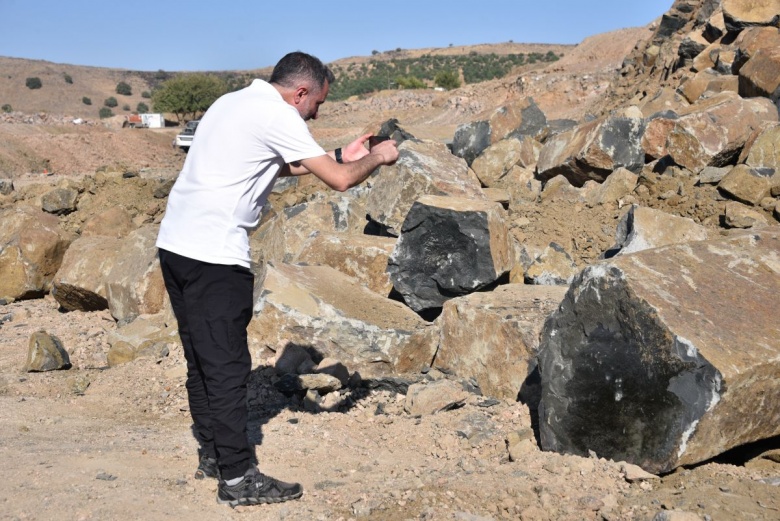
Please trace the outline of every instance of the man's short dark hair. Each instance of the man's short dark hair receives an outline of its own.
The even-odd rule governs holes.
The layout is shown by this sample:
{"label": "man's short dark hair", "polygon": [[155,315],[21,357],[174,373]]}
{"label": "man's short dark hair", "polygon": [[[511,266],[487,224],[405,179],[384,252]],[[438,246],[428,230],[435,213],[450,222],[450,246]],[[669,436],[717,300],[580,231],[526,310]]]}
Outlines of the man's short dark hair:
{"label": "man's short dark hair", "polygon": [[309,81],[323,89],[326,79],[330,85],[333,83],[335,78],[331,70],[321,62],[318,58],[302,52],[291,52],[284,56],[276,65],[268,82],[273,83],[289,88],[294,88],[300,81]]}

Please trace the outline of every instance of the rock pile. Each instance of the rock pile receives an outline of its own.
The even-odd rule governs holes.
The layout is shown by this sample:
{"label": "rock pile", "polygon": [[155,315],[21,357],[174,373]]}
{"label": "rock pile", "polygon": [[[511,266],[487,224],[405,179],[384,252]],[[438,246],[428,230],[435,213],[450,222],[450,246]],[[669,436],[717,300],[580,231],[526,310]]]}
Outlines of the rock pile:
{"label": "rock pile", "polygon": [[[459,406],[471,392],[511,401],[521,399],[539,411],[541,442],[544,449],[624,459],[657,473],[705,460],[736,445],[780,435],[780,333],[774,315],[780,302],[780,179],[777,150],[780,61],[776,60],[777,20],[748,0],[677,2],[658,25],[651,41],[628,57],[605,102],[604,114],[578,122],[550,122],[531,98],[512,100],[484,119],[458,127],[451,146],[415,138],[392,121],[385,126],[403,139],[397,164],[380,168],[365,184],[338,195],[323,193],[318,183],[279,184],[252,239],[256,280],[254,316],[248,330],[254,359],[273,357],[284,392],[305,394],[309,410],[338,410],[338,401],[327,397],[347,386],[383,386],[409,393],[403,407],[410,414],[431,414]],[[169,183],[122,177],[122,189],[143,191],[147,198],[124,213],[102,213],[99,220],[81,215],[105,186],[92,178],[78,186],[45,193],[4,189],[0,238],[0,297],[8,301],[52,293],[64,310],[109,310],[119,326],[108,361],[111,366],[143,356],[162,356],[176,339],[153,243]],[[578,226],[590,234],[564,236]]]}

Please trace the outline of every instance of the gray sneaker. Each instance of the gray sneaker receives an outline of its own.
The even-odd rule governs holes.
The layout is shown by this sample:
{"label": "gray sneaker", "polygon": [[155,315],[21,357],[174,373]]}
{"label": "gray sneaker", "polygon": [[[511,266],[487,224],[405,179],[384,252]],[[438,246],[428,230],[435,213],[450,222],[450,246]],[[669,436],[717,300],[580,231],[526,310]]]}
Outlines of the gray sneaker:
{"label": "gray sneaker", "polygon": [[207,477],[220,479],[220,473],[216,459],[211,457],[201,455],[199,459],[199,464],[194,476],[196,480],[201,480]]}
{"label": "gray sneaker", "polygon": [[297,483],[286,483],[260,473],[256,468],[252,467],[245,474],[242,480],[235,485],[230,486],[224,481],[220,480],[218,488],[217,500],[218,504],[227,504],[233,507],[240,505],[248,505],[272,503],[278,503],[300,498],[304,492],[301,485]]}

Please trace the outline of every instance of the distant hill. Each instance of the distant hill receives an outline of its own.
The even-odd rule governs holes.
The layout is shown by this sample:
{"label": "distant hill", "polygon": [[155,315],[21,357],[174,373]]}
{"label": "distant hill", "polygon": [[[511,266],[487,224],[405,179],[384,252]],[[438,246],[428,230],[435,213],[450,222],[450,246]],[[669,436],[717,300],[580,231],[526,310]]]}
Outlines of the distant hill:
{"label": "distant hill", "polygon": [[[61,64],[44,61],[0,56],[0,106],[9,106],[12,110],[27,113],[45,113],[95,119],[107,98],[114,97],[118,104],[112,110],[115,115],[129,114],[137,109],[139,103],[144,103],[152,110],[151,101],[143,95],[148,94],[161,82],[177,73],[170,71],[142,71]],[[538,44],[510,43],[418,49],[399,49],[382,52],[377,51],[370,56],[359,56],[340,59],[330,64],[337,73],[372,62],[410,61],[440,57],[487,55],[494,54],[501,57],[513,54],[527,56],[553,54],[561,56],[576,46],[569,45]],[[223,77],[231,88],[240,88],[256,77],[268,78],[272,70],[271,66],[252,70],[236,71],[209,71]],[[116,88],[121,81],[131,86],[131,95],[118,94]],[[26,86],[27,78],[38,78],[41,82],[41,88],[31,89]],[[517,67],[504,67],[500,73],[518,72]],[[85,98],[92,103],[85,105]],[[525,66],[534,66],[526,61]]]}

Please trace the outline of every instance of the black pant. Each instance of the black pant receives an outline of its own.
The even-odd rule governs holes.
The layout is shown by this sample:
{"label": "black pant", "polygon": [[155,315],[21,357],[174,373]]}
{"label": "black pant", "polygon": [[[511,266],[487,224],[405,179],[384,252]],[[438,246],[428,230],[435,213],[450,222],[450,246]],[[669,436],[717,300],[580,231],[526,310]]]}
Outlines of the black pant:
{"label": "black pant", "polygon": [[165,285],[177,320],[188,368],[186,384],[194,434],[201,447],[200,453],[218,460],[222,478],[226,480],[242,476],[254,461],[254,455],[247,438],[247,382],[251,368],[251,358],[248,350],[246,329],[252,316],[253,275],[249,269],[235,265],[221,265],[202,262],[160,249],[159,256]]}

